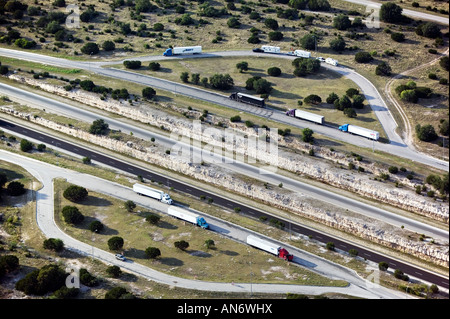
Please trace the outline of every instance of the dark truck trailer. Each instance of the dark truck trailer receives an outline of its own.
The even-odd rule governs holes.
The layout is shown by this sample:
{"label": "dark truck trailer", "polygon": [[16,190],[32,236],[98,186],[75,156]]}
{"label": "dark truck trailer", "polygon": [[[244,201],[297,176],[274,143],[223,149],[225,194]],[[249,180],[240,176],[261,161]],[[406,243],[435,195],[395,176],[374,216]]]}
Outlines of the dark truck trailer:
{"label": "dark truck trailer", "polygon": [[257,97],[250,95],[237,92],[235,92],[231,94],[229,98],[236,101],[249,104],[260,107],[264,107],[265,106],[265,102],[264,98]]}

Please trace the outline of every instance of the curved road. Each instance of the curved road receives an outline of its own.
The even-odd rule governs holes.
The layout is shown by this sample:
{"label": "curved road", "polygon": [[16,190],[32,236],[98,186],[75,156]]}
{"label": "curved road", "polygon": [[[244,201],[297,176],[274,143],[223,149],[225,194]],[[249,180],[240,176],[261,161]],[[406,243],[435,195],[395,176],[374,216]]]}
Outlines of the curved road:
{"label": "curved road", "polygon": [[[86,62],[74,61],[51,57],[34,53],[7,49],[0,49],[0,55],[69,68],[78,68],[90,71],[97,74],[132,82],[180,94],[260,116],[269,118],[274,121],[302,128],[311,127],[310,123],[286,116],[283,112],[272,109],[254,107],[231,100],[226,96],[186,85],[181,84],[123,70],[101,67],[110,64],[116,64],[121,62]],[[429,156],[409,148],[395,132],[396,124],[381,96],[372,83],[351,69],[323,64],[325,68],[335,71],[352,80],[360,87],[390,139],[390,144],[385,144],[371,141],[367,139],[342,132],[333,127],[314,125],[314,131],[329,137],[362,147],[376,149],[444,170],[448,170],[449,163]],[[208,53],[196,55],[196,58],[231,56],[266,55],[249,51],[231,51],[227,52]],[[135,58],[142,61],[161,60],[161,55]],[[282,58],[293,59],[292,56],[280,54],[270,56]],[[181,57],[171,57],[168,59],[178,59]]]}
{"label": "curved road", "polygon": [[[42,183],[43,187],[37,191],[36,202],[37,200],[36,217],[39,228],[49,238],[58,238],[64,241],[65,247],[81,254],[91,256],[108,264],[115,264],[122,268],[156,282],[189,289],[228,292],[235,292],[288,293],[296,293],[316,295],[328,292],[333,292],[371,299],[386,298],[390,299],[405,298],[403,294],[367,282],[348,269],[292,247],[288,247],[295,256],[294,262],[320,274],[335,279],[345,280],[350,284],[346,287],[327,287],[274,284],[230,283],[210,282],[180,278],[156,271],[131,260],[125,262],[117,261],[112,253],[107,252],[75,239],[64,233],[55,223],[53,205],[54,201],[53,178],[63,177],[69,182],[85,187],[89,190],[124,200],[132,200],[139,205],[147,208],[151,204],[153,208],[165,213],[168,206],[159,202],[138,195],[129,188],[118,184],[89,175],[68,170],[19,155],[0,150],[0,160],[11,162],[21,166]],[[246,236],[252,232],[208,216],[208,220],[214,220],[211,224],[212,229],[238,241],[245,242]],[[194,231],[205,231],[193,226]]]}

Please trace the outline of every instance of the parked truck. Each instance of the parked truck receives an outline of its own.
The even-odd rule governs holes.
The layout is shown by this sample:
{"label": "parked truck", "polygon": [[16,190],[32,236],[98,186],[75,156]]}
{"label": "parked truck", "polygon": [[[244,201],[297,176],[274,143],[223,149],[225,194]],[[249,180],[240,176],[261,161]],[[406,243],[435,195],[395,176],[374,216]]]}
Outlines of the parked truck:
{"label": "parked truck", "polygon": [[188,47],[179,47],[169,48],[164,51],[163,56],[170,56],[186,54],[197,54],[202,53],[202,46],[192,46]]}
{"label": "parked truck", "polygon": [[280,53],[281,51],[280,47],[272,46],[268,46],[264,45],[260,47],[262,48],[261,49],[266,53]]}
{"label": "parked truck", "polygon": [[325,63],[336,66],[338,65],[338,61],[334,59],[330,58],[326,58],[328,59],[325,59]]}
{"label": "parked truck", "polygon": [[169,215],[189,222],[203,228],[204,229],[208,229],[209,225],[204,218],[197,214],[180,208],[172,206],[168,208],[168,213]]}
{"label": "parked truck", "polygon": [[286,249],[281,247],[278,245],[253,235],[249,235],[248,237],[247,235],[247,244],[265,251],[277,256],[288,261],[292,261],[293,259],[293,255],[289,254],[289,253]]}
{"label": "parked truck", "polygon": [[264,98],[257,97],[250,95],[238,92],[234,92],[228,97],[231,99],[240,102],[249,104],[260,107],[264,107],[265,103],[265,102]]}
{"label": "parked truck", "polygon": [[300,57],[306,58],[310,58],[311,57],[311,53],[307,51],[301,50],[295,50],[293,53],[293,55]]}
{"label": "parked truck", "polygon": [[294,117],[305,120],[311,121],[315,123],[322,124],[324,123],[324,116],[296,109],[294,109],[287,111],[286,114],[288,116]]}
{"label": "parked truck", "polygon": [[374,140],[378,140],[379,138],[379,133],[376,131],[353,125],[348,124],[344,124],[344,125],[339,126],[339,130],[353,134],[365,137]]}
{"label": "parked truck", "polygon": [[173,201],[170,196],[162,191],[155,189],[139,184],[134,184],[133,187],[133,191],[140,195],[148,196],[149,197],[170,205],[174,202]]}

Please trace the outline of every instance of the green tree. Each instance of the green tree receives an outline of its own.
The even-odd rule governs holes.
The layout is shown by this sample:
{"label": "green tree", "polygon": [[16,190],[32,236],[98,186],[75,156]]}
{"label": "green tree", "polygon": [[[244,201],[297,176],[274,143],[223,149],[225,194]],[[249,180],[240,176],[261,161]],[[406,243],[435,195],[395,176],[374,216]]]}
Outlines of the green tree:
{"label": "green tree", "polygon": [[123,62],[123,65],[128,69],[138,69],[140,68],[142,64],[141,61],[137,60],[127,60]]}
{"label": "green tree", "polygon": [[148,247],[145,251],[146,256],[151,259],[155,259],[160,256],[161,256],[161,252],[158,248],[154,247]]}
{"label": "green tree", "polygon": [[339,30],[346,30],[351,27],[351,21],[348,16],[343,14],[340,14],[334,18],[333,21],[333,27]]}
{"label": "green tree", "polygon": [[9,183],[6,189],[8,195],[13,196],[18,196],[23,195],[26,191],[23,184],[21,182],[15,181],[13,181]]}
{"label": "green tree", "polygon": [[327,0],[309,0],[308,2],[308,6],[309,10],[314,11],[330,11],[331,7],[331,6]]}
{"label": "green tree", "polygon": [[228,19],[227,24],[229,28],[233,28],[237,29],[239,28],[241,24],[237,17],[232,17]]}
{"label": "green tree", "polygon": [[416,34],[429,38],[435,39],[441,36],[441,32],[439,27],[436,23],[432,22],[427,22],[425,23],[419,24],[416,28]]}
{"label": "green tree", "polygon": [[119,278],[122,273],[122,272],[119,266],[113,265],[114,266],[109,266],[106,270],[107,274],[112,277],[115,278]]}
{"label": "green tree", "polygon": [[149,65],[148,69],[152,71],[156,71],[160,70],[161,66],[160,67],[160,63],[156,62],[152,61],[154,62],[150,62]]}
{"label": "green tree", "polygon": [[270,67],[267,71],[268,75],[277,77],[281,75],[281,69],[277,67]]}
{"label": "green tree", "polygon": [[243,61],[238,63],[237,62],[236,67],[239,71],[241,73],[248,70],[248,62]]}
{"label": "green tree", "polygon": [[181,81],[185,83],[187,83],[189,80],[189,73],[187,72],[182,72],[180,76]]}
{"label": "green tree", "polygon": [[94,221],[92,221],[89,225],[89,230],[92,232],[98,233],[102,231],[104,228],[104,226],[100,221],[96,220]]}
{"label": "green tree", "polygon": [[311,95],[306,96],[304,100],[305,103],[310,104],[318,105],[318,104],[322,103],[322,101],[321,97],[315,94],[311,94]]}
{"label": "green tree", "polygon": [[270,82],[264,79],[259,79],[255,81],[254,80],[253,85],[254,89],[257,94],[269,94],[272,90],[272,86]]}
{"label": "green tree", "polygon": [[79,211],[77,207],[73,206],[64,206],[62,210],[62,214],[65,222],[70,224],[74,224],[75,225],[81,223],[84,219],[84,215]]}
{"label": "green tree", "polygon": [[213,240],[212,239],[208,239],[205,241],[205,245],[207,249],[210,249],[215,246],[215,244]]}
{"label": "green tree", "polygon": [[449,120],[445,119],[440,120],[439,131],[440,134],[445,136],[449,136]]}
{"label": "green tree", "polygon": [[377,65],[377,66],[375,71],[376,75],[385,76],[390,76],[392,72],[392,68],[389,65],[389,64],[384,61]]}
{"label": "green tree", "polygon": [[80,48],[82,49],[80,49],[83,54],[90,55],[94,55],[98,53],[99,52],[99,48],[97,44],[92,42],[89,42],[87,43]]}
{"label": "green tree", "polygon": [[67,187],[63,193],[63,197],[73,202],[79,202],[85,199],[88,195],[88,191],[83,187],[76,185],[71,185]]}
{"label": "green tree", "polygon": [[108,41],[104,41],[102,45],[102,49],[105,51],[111,51],[115,50],[115,43],[113,41],[107,40]]}
{"label": "green tree", "polygon": [[335,244],[332,242],[327,242],[326,247],[328,250],[334,251],[335,249]]}
{"label": "green tree", "polygon": [[179,241],[174,242],[174,246],[179,249],[184,251],[185,250],[189,247],[189,243],[183,240]]}
{"label": "green tree", "polygon": [[405,35],[402,33],[395,32],[391,33],[391,39],[397,42],[404,42],[405,40]]}
{"label": "green tree", "polygon": [[109,129],[109,125],[102,119],[97,119],[99,120],[95,120],[91,126],[90,125],[89,132],[90,134],[99,135],[105,135],[107,134]]}
{"label": "green tree", "polygon": [[264,22],[264,25],[268,28],[273,30],[277,30],[279,28],[278,21],[276,19],[270,18],[266,18]]}
{"label": "green tree", "polygon": [[313,130],[312,130],[308,128],[304,128],[302,131],[302,138],[303,142],[310,143],[312,143],[314,141]]}
{"label": "green tree", "polygon": [[269,32],[268,37],[269,35],[269,40],[274,41],[280,41],[282,40],[284,36],[282,32],[278,31],[271,31],[273,32]]}
{"label": "green tree", "polygon": [[306,34],[300,39],[300,43],[301,47],[307,50],[314,50],[316,45],[316,36],[312,34]]}
{"label": "green tree", "polygon": [[146,217],[146,221],[153,225],[159,224],[157,223],[160,221],[160,217],[156,215],[152,214]]}
{"label": "green tree", "polygon": [[384,22],[393,23],[397,23],[403,20],[404,17],[403,17],[402,13],[403,9],[399,6],[393,2],[383,3],[382,5],[379,12],[380,20]]}
{"label": "green tree", "polygon": [[125,209],[129,212],[131,212],[136,208],[136,204],[131,200],[129,200],[124,203],[124,205]]}
{"label": "green tree", "polygon": [[147,99],[151,99],[156,95],[156,91],[152,88],[151,87],[147,87],[142,90],[142,96]]}
{"label": "green tree", "polygon": [[305,9],[307,4],[309,0],[289,0],[288,5],[293,8],[302,10]]}
{"label": "green tree", "polygon": [[372,61],[373,59],[372,55],[368,52],[362,51],[361,52],[357,52],[355,55],[355,61],[359,63],[368,63]]}
{"label": "green tree", "polygon": [[234,86],[234,82],[230,75],[228,74],[215,74],[209,78],[209,82],[212,87],[216,89],[226,90],[230,89]]}
{"label": "green tree", "polygon": [[330,48],[335,51],[340,52],[345,50],[346,44],[344,39],[342,39],[344,38],[340,36],[334,39],[335,40],[330,41]]}
{"label": "green tree", "polygon": [[358,116],[357,115],[356,111],[352,108],[344,108],[343,112],[346,116],[350,118],[354,118]]}
{"label": "green tree", "polygon": [[52,250],[58,252],[62,251],[64,248],[64,244],[62,240],[61,239],[53,238],[49,238],[43,241],[43,248],[45,249]]}
{"label": "green tree", "polygon": [[20,147],[21,151],[26,152],[28,152],[32,150],[33,146],[33,144],[29,141],[26,139],[22,139],[20,143]]}
{"label": "green tree", "polygon": [[108,241],[108,246],[110,250],[117,251],[121,250],[123,248],[124,242],[123,238],[118,236],[112,236]]}
{"label": "green tree", "polygon": [[413,103],[417,103],[418,101],[418,97],[416,91],[417,90],[405,90],[401,92],[400,97],[402,100]]}
{"label": "green tree", "polygon": [[429,124],[422,126],[419,124],[417,124],[415,129],[417,137],[422,141],[430,142],[436,140],[438,136],[435,131],[434,127],[430,124]]}
{"label": "green tree", "polygon": [[443,56],[445,57],[441,57],[439,61],[439,64],[444,70],[449,71],[450,69],[449,64],[450,66],[449,61],[449,57],[447,56]]}

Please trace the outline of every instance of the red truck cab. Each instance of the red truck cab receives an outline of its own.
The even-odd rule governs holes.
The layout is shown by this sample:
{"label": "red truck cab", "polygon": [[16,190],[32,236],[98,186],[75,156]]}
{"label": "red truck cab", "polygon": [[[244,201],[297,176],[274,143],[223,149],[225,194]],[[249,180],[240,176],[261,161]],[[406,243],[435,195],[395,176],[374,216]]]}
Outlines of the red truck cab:
{"label": "red truck cab", "polygon": [[293,259],[293,255],[289,253],[286,249],[282,248],[279,248],[278,253],[279,258],[282,258],[288,261],[292,261]]}

